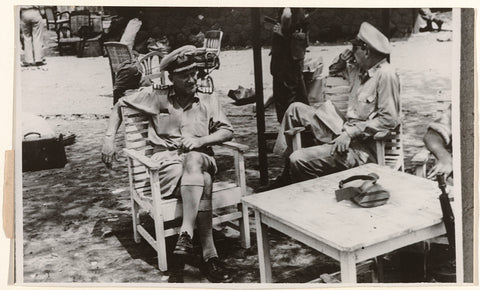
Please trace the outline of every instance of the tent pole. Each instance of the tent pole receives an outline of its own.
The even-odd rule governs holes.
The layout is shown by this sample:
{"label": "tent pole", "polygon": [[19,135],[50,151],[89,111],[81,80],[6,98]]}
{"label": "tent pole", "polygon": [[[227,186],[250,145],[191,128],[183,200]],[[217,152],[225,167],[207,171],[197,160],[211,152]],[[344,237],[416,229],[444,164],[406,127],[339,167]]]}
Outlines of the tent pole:
{"label": "tent pole", "polygon": [[260,185],[268,185],[268,165],[266,144],[265,135],[265,120],[264,107],[263,84],[262,64],[261,47],[261,40],[260,35],[261,31],[260,14],[260,8],[251,8],[252,32],[252,37],[254,64],[255,90],[256,104],[257,137],[258,139],[258,154],[260,177]]}

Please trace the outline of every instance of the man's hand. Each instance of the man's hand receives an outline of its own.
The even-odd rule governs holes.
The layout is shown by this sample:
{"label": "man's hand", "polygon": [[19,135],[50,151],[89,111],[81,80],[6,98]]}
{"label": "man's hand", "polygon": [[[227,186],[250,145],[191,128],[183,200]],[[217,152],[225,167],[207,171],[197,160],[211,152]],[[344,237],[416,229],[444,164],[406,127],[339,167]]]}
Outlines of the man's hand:
{"label": "man's hand", "polygon": [[436,177],[436,175],[441,174],[442,174],[446,177],[447,177],[452,173],[453,169],[452,164],[452,160],[451,156],[447,155],[446,155],[439,159],[438,159],[436,163],[427,174],[427,178],[431,179]]}
{"label": "man's hand", "polygon": [[115,153],[115,136],[111,137],[112,136],[105,136],[104,140],[101,153],[102,153],[102,161],[106,166],[109,169],[113,168],[112,167],[112,163]]}
{"label": "man's hand", "polygon": [[343,51],[340,55],[340,59],[343,61],[347,62],[354,58],[353,52],[351,50],[347,49]]}
{"label": "man's hand", "polygon": [[189,150],[191,150],[202,147],[204,144],[201,138],[195,137],[182,137],[181,141],[183,147]]}
{"label": "man's hand", "polygon": [[337,152],[342,153],[347,152],[351,141],[351,137],[345,132],[343,132],[335,139],[328,143],[333,145],[330,154],[333,155]]}

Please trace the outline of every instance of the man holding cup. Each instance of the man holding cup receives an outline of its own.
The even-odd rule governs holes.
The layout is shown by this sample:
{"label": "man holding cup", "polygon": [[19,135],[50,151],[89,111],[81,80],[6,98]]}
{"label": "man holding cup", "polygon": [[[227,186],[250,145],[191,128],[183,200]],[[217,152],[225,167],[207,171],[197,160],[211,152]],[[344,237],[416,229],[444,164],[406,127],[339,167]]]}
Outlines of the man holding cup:
{"label": "man holding cup", "polygon": [[[344,170],[370,162],[376,162],[375,143],[372,136],[377,132],[396,128],[400,123],[400,82],[395,70],[388,61],[391,50],[389,40],[377,29],[367,22],[363,22],[355,39],[351,40],[352,48],[341,53],[330,67],[329,75],[341,75],[349,81],[350,91],[346,116],[341,116],[329,102],[323,104],[317,109],[301,103],[295,103],[291,104],[284,115],[274,149],[276,154],[286,157],[286,163],[283,173],[273,186],[277,187],[285,185],[292,181],[301,181],[325,175]],[[295,127],[310,127],[314,136],[315,146],[300,149],[292,153],[292,140],[283,133]]]}

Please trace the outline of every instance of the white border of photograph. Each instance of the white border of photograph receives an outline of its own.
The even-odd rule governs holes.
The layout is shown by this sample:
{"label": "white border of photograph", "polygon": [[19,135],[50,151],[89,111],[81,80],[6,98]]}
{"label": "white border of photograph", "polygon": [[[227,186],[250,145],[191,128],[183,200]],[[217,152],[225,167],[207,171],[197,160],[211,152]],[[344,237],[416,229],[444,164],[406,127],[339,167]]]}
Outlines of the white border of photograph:
{"label": "white border of photograph", "polygon": [[[15,174],[16,228],[16,263],[17,285],[32,286],[98,286],[132,287],[141,286],[152,286],[166,288],[178,287],[211,288],[284,288],[311,288],[316,286],[311,285],[291,284],[269,284],[265,285],[257,284],[250,285],[246,284],[235,284],[231,285],[219,284],[194,284],[174,285],[170,284],[116,283],[23,283],[23,229],[22,225],[23,217],[22,175],[21,168],[15,167]],[[452,86],[452,113],[454,117],[452,121],[453,131],[453,147],[455,180],[455,197],[460,197],[461,192],[460,147],[460,110],[459,101],[460,95],[459,91],[460,87],[460,10],[454,8],[452,26],[458,29],[453,29]],[[461,198],[456,198],[454,204],[456,224],[457,277],[463,277],[462,220],[462,212]],[[253,3],[249,1],[231,4],[223,2],[207,1],[213,6],[233,6],[252,7],[259,6],[258,2]],[[21,136],[20,119],[22,109],[18,99],[15,103],[15,121],[17,125],[15,129],[16,136]],[[101,5],[116,6],[122,5],[145,6],[148,4],[142,2],[133,4],[125,1],[116,2],[112,1],[105,1]],[[21,95],[20,77],[18,75],[18,70],[15,70],[15,94],[17,98]],[[416,283],[410,284],[381,284],[381,287],[390,287],[400,286],[416,287]],[[287,1],[277,2],[264,6],[288,6]],[[15,49],[15,68],[18,68],[19,51]],[[14,141],[15,148],[21,148],[21,139],[17,137]],[[15,157],[18,163],[21,159],[21,150],[16,150]],[[209,6],[211,5],[196,2],[188,6]],[[343,5],[326,3],[326,7],[336,8]],[[310,5],[302,3],[301,7],[319,6],[320,2]],[[88,1],[89,5],[98,5],[99,1]],[[383,7],[384,5],[379,3],[366,7]],[[15,18],[15,31],[18,31],[18,22]],[[417,5],[409,5],[405,2],[403,7],[414,7]],[[438,7],[437,1],[429,5]],[[77,5],[85,3],[68,2]],[[156,6],[151,1],[149,6]],[[431,288],[437,286],[430,284]],[[14,39],[18,38],[17,32]],[[358,287],[364,287],[361,283]],[[164,4],[170,6],[175,4]],[[350,5],[355,6],[361,3]],[[475,246],[479,242],[475,241]],[[452,7],[447,5],[443,6]]]}

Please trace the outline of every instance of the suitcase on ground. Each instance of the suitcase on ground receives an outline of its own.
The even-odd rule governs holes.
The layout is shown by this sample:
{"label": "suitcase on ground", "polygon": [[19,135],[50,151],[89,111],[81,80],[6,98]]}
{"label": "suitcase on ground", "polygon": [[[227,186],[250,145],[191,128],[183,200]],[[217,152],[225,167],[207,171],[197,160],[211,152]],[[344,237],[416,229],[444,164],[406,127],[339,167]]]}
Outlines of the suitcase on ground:
{"label": "suitcase on ground", "polygon": [[54,168],[63,168],[67,162],[62,134],[54,138],[46,138],[42,139],[40,133],[28,133],[23,136],[26,137],[35,134],[40,137],[37,139],[24,139],[22,143],[22,172],[31,171],[35,171]]}

